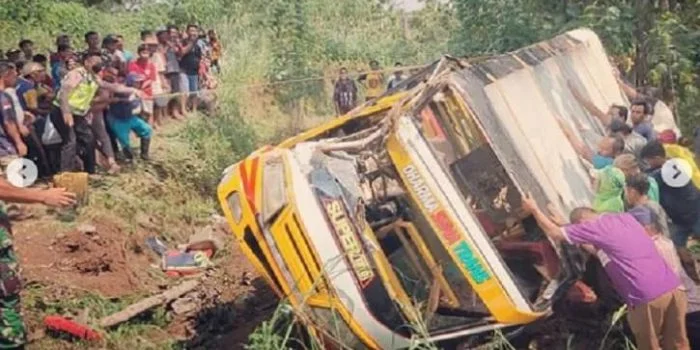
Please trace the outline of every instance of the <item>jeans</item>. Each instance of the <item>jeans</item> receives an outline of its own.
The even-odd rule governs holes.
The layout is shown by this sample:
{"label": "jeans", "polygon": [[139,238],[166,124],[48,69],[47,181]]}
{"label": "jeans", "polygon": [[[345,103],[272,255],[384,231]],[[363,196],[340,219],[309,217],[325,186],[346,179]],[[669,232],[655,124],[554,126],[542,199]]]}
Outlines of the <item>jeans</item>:
{"label": "jeans", "polygon": [[108,125],[115,135],[117,139],[124,149],[130,150],[130,132],[134,131],[140,139],[150,139],[152,134],[152,129],[143,119],[137,116],[132,116],[128,118],[116,118],[111,115],[108,119]]}
{"label": "jeans", "polygon": [[68,126],[65,122],[60,108],[53,106],[50,115],[51,120],[62,139],[61,148],[60,164],[59,168],[60,172],[71,172],[76,170],[76,165],[75,158],[78,153],[78,146],[80,146],[84,169],[88,174],[94,174],[96,169],[95,146],[95,139],[91,127],[84,116],[73,115],[74,121],[73,127]]}
{"label": "jeans", "polygon": [[193,75],[187,75],[187,79],[189,88],[189,92],[192,93],[198,92],[199,88],[199,75],[195,74]]}

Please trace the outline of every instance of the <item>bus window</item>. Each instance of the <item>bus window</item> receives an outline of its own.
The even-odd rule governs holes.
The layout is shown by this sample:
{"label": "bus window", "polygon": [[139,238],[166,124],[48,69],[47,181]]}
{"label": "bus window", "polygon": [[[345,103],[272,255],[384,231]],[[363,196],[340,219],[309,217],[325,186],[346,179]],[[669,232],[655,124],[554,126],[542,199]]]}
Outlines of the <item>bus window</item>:
{"label": "bus window", "polygon": [[[471,289],[468,283],[460,273],[456,265],[448,258],[437,261],[433,255],[433,250],[424,242],[416,229],[409,223],[398,222],[386,226],[376,231],[382,249],[390,263],[404,290],[413,301],[421,319],[426,325],[430,332],[466,325],[486,315],[485,309],[473,310],[464,310],[461,308],[475,302],[465,303],[465,296],[456,293],[464,294],[465,290],[460,290],[459,286],[466,286],[474,297],[478,298]],[[450,280],[458,279],[462,277],[463,281],[454,284],[455,290]],[[477,311],[476,315],[469,312]]]}

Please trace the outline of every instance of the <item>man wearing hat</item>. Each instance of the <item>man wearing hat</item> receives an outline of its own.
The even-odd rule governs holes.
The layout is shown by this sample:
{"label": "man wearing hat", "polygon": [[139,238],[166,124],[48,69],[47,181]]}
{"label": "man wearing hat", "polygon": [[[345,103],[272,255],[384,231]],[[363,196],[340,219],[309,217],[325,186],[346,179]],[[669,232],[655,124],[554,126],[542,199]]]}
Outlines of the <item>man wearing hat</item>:
{"label": "man wearing hat", "polygon": [[37,63],[33,62],[28,62],[22,69],[20,78],[18,80],[16,89],[19,100],[22,107],[25,111],[29,111],[35,115],[48,115],[49,109],[43,110],[39,108],[38,99],[38,89],[39,87],[45,79],[46,71],[44,67]]}
{"label": "man wearing hat", "polygon": [[23,138],[28,150],[27,158],[32,159],[37,165],[41,176],[47,176],[51,175],[51,170],[49,162],[41,141],[37,128],[43,131],[43,125],[48,114],[49,110],[43,105],[44,109],[39,108],[39,91],[45,94],[47,90],[40,87],[46,73],[44,67],[37,63],[33,62],[28,62],[22,69],[20,76],[17,80],[15,91],[15,95],[17,98],[17,109],[21,110],[27,120],[24,120],[23,131]]}

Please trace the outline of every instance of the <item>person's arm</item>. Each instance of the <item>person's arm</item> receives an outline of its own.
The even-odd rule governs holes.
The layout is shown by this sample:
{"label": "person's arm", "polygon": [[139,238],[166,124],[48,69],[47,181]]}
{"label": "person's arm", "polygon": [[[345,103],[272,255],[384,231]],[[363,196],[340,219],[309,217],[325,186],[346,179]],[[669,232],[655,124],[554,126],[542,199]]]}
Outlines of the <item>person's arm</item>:
{"label": "person's arm", "polygon": [[68,73],[61,83],[61,87],[59,91],[59,101],[60,107],[64,121],[69,127],[73,126],[73,118],[69,102],[69,98],[71,94],[78,85],[82,79],[81,74],[76,70],[68,72]]}
{"label": "person's arm", "polygon": [[110,83],[98,78],[97,80],[99,87],[119,94],[134,94],[141,95],[141,90],[125,86],[121,84],[115,83]]}
{"label": "person's arm", "polygon": [[38,97],[36,88],[30,88],[22,94],[22,98],[24,101],[27,107],[27,111],[28,111],[35,114],[40,114],[40,112],[38,108]]}
{"label": "person's arm", "polygon": [[108,106],[111,102],[110,94],[107,90],[101,89],[100,89],[92,101],[92,108],[93,108],[97,110],[101,110],[108,107]]}
{"label": "person's arm", "polygon": [[566,137],[568,139],[572,146],[579,156],[592,163],[593,155],[593,151],[581,140],[577,137],[566,123],[557,117],[557,121]]}
{"label": "person's arm", "polygon": [[628,98],[630,100],[635,100],[643,98],[644,96],[638,92],[635,88],[631,86],[624,81],[622,79],[618,74],[615,78],[623,92]]}
{"label": "person's arm", "polygon": [[0,178],[0,200],[17,203],[40,203],[51,206],[66,206],[74,204],[76,196],[74,193],[68,192],[62,188],[39,189],[27,188],[22,188],[13,186],[9,183],[4,178]]}
{"label": "person's arm", "polygon": [[539,226],[549,238],[557,242],[561,242],[566,241],[566,237],[563,232],[562,228],[549,218],[546,214],[542,212],[530,193],[522,197],[522,206],[524,211],[533,215]]}
{"label": "person's arm", "polygon": [[2,124],[8,136],[15,146],[19,154],[19,156],[23,156],[27,154],[27,148],[23,141],[14,107],[13,103],[9,101],[9,96],[5,96],[8,100],[4,100],[1,106],[2,110],[1,114],[2,116]]}
{"label": "person's arm", "polygon": [[597,107],[594,103],[583,96],[578,89],[575,88],[571,82],[568,82],[568,86],[571,92],[574,97],[584,108],[589,113],[593,115],[600,120],[603,125],[606,126],[610,125],[611,121],[611,117],[606,113]]}
{"label": "person's arm", "polygon": [[27,147],[22,138],[22,135],[16,121],[9,121],[7,120],[3,123],[8,135],[13,142],[17,150],[19,156],[24,157],[27,153]]}
{"label": "person's arm", "polygon": [[181,57],[191,52],[196,44],[196,41],[188,40],[186,44],[183,46],[179,46],[178,54],[180,58]]}

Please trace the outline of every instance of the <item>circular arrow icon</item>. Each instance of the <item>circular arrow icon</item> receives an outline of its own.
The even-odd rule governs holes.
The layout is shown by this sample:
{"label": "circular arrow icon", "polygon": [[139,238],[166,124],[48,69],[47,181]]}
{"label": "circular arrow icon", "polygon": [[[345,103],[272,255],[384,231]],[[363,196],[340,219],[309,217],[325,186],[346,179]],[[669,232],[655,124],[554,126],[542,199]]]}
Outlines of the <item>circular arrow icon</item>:
{"label": "circular arrow icon", "polygon": [[669,186],[677,188],[685,186],[691,181],[692,175],[692,166],[686,161],[679,158],[673,158],[666,161],[662,167],[661,172],[662,180]]}
{"label": "circular arrow icon", "polygon": [[7,179],[14,187],[29,187],[38,179],[38,169],[35,163],[29,159],[25,158],[19,158],[10,162],[6,169]]}

